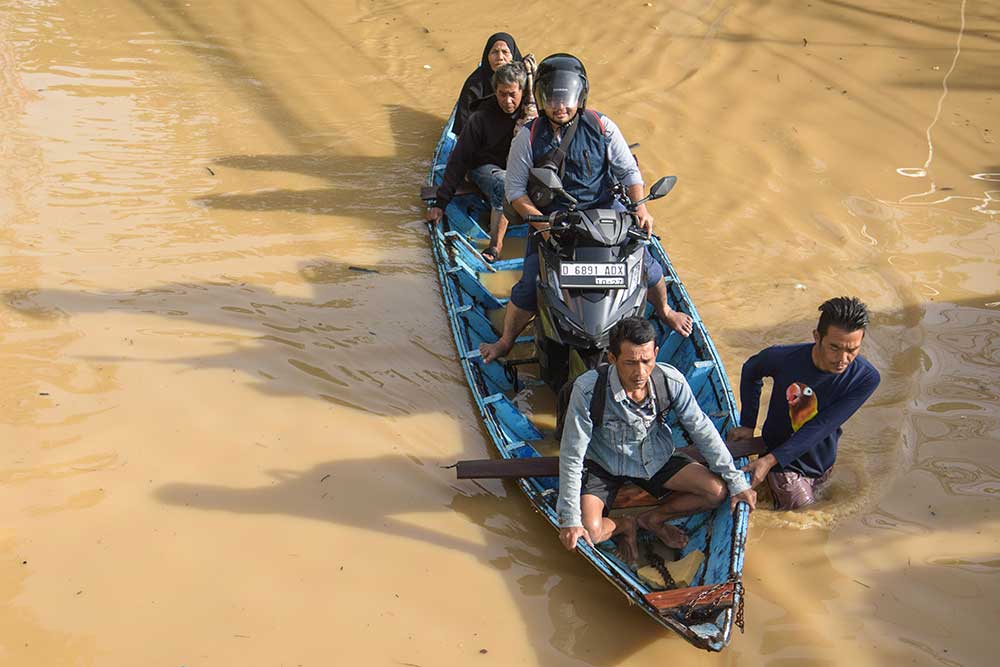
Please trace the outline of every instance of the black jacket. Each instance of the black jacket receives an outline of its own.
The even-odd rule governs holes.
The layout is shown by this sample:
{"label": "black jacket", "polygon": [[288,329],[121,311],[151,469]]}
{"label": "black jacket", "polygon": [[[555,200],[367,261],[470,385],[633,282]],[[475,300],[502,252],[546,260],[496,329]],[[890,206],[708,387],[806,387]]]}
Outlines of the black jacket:
{"label": "black jacket", "polygon": [[483,101],[476,112],[470,116],[449,157],[442,182],[437,191],[436,198],[438,208],[445,208],[469,171],[481,165],[494,164],[505,169],[516,121],[520,114],[520,108],[512,115],[506,114],[498,105],[494,96]]}

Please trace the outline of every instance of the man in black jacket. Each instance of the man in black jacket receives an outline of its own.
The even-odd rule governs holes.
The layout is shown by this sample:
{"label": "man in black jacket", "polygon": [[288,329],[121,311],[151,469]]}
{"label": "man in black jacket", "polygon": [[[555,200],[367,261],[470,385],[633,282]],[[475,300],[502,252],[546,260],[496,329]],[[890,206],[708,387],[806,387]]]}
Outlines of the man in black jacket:
{"label": "man in black jacket", "polygon": [[509,63],[498,68],[493,77],[495,96],[485,99],[469,118],[450,155],[442,181],[437,191],[435,206],[428,209],[427,220],[438,222],[443,215],[443,211],[466,176],[475,183],[490,201],[491,213],[490,246],[482,252],[485,260],[492,262],[499,258],[508,222],[503,212],[505,172],[507,157],[521,108],[521,103],[526,80],[525,70],[520,63]]}

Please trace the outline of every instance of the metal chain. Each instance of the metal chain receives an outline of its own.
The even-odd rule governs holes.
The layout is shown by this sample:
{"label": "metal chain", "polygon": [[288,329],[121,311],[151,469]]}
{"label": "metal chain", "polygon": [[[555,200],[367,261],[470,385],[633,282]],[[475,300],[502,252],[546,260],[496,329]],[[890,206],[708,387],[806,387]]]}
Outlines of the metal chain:
{"label": "metal chain", "polygon": [[[689,622],[698,604],[703,599],[716,593],[721,589],[729,584],[733,584],[733,591],[734,599],[738,598],[738,602],[734,611],[734,618],[733,622],[740,630],[741,634],[745,632],[744,613],[745,589],[739,574],[732,572],[725,581],[715,585],[699,594],[686,605],[683,612],[684,620]],[[721,608],[722,595],[709,607],[708,613],[712,614]],[[732,531],[732,540],[735,545],[738,536],[737,524],[734,520]],[[706,539],[706,552],[709,551],[709,546],[711,539],[711,530]]]}
{"label": "metal chain", "polygon": [[[696,607],[703,599],[708,598],[717,593],[728,585],[733,584],[733,596],[738,598],[738,603],[734,612],[734,623],[740,630],[741,634],[745,632],[744,619],[744,609],[745,591],[741,580],[732,574],[728,579],[701,592],[682,608],[684,620],[688,623],[694,615]],[[708,608],[705,612],[698,613],[711,615],[718,611],[722,608],[722,601],[724,596],[720,595]]]}
{"label": "metal chain", "polygon": [[665,590],[674,589],[678,587],[676,582],[673,578],[666,566],[664,559],[660,555],[655,552],[652,542],[648,541],[644,543],[646,550],[646,557],[649,564],[655,568],[660,573],[664,580],[665,584]]}
{"label": "metal chain", "polygon": [[[685,621],[690,621],[698,605],[703,599],[708,598],[729,584],[729,579],[704,590],[696,596],[683,607],[684,611],[683,613]],[[708,613],[712,613],[718,609],[720,605],[721,596],[709,607]]]}
{"label": "metal chain", "polygon": [[745,590],[741,581],[737,579],[734,583],[734,595],[738,595],[739,600],[734,617],[734,623],[739,629],[742,635],[744,632],[744,610]]}

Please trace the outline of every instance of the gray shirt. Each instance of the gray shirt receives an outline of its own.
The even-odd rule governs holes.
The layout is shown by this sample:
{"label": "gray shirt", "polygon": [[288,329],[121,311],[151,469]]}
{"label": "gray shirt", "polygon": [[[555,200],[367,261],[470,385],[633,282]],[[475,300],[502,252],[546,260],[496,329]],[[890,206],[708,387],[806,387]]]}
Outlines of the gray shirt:
{"label": "gray shirt", "polygon": [[[517,134],[512,142],[508,156],[505,183],[505,192],[507,200],[511,202],[527,194],[529,170],[534,164],[530,139],[530,127],[524,126]],[[608,142],[608,156],[613,176],[626,187],[643,183],[642,177],[635,159],[617,125],[605,115],[602,119],[605,130],[604,135]],[[543,117],[539,116],[535,122],[550,122]]]}
{"label": "gray shirt", "polygon": [[[627,406],[628,397],[613,365],[609,374],[608,393],[602,427],[594,431],[590,413],[590,403],[597,377],[597,371],[591,370],[578,377],[573,387],[560,446],[560,478],[557,511],[561,527],[582,526],[580,495],[584,458],[591,459],[613,475],[650,479],[666,464],[676,449],[670,427],[659,418],[647,427],[647,420]],[[722,477],[732,495],[736,495],[750,488],[744,473],[735,468],[732,457],[714,425],[698,405],[684,376],[676,368],[659,362],[659,367],[664,371],[673,401],[671,408],[697,448],[705,458],[709,469]],[[654,392],[650,381],[647,391]]]}

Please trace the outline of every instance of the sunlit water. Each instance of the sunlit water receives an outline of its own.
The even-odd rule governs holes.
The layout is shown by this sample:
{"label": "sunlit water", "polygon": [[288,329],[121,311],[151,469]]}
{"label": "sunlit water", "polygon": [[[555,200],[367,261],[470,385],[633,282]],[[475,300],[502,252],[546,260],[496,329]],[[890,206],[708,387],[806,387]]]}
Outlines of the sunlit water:
{"label": "sunlit water", "polygon": [[[0,663],[16,665],[187,665],[748,664],[992,664],[997,614],[1000,368],[1000,155],[998,137],[1000,13],[994,3],[637,3],[610,14],[585,3],[470,9],[463,3],[91,3],[0,3],[0,354],[6,389],[0,397],[0,597]],[[735,384],[744,358],[768,344],[809,340],[819,301],[844,293],[860,295],[876,313],[863,351],[883,372],[881,389],[847,425],[833,482],[815,509],[785,515],[761,509],[753,517],[746,570],[747,628],[720,657],[703,655],[653,624],[570,554],[510,484],[460,482],[439,466],[490,452],[453,349],[416,195],[441,126],[486,34],[506,27],[526,53],[577,52],[592,75],[591,105],[613,117],[638,149],[646,179],[676,173],[679,187],[652,209],[665,244],[713,335]]]}

